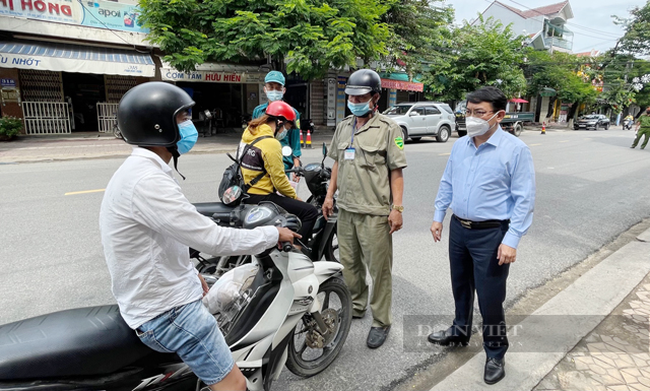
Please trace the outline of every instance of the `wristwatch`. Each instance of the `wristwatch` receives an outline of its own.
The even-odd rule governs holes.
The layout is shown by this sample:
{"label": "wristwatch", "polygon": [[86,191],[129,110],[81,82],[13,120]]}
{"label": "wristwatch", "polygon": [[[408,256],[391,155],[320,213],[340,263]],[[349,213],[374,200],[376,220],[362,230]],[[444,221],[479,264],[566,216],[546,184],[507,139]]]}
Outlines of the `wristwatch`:
{"label": "wristwatch", "polygon": [[398,211],[399,213],[403,213],[404,209],[404,206],[398,205],[400,206],[396,205],[394,205],[393,204],[392,209]]}

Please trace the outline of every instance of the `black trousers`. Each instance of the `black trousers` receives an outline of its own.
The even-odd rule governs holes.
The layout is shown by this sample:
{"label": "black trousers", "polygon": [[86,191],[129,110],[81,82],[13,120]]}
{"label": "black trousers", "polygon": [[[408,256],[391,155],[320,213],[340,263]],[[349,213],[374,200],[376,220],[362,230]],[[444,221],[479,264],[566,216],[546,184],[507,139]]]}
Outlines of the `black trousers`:
{"label": "black trousers", "polygon": [[274,203],[285,209],[289,213],[294,214],[302,221],[302,227],[299,233],[302,237],[302,242],[306,244],[309,241],[314,225],[319,214],[318,209],[314,206],[308,203],[287,197],[281,196],[275,193],[269,193],[271,194],[264,195],[248,194],[249,197],[243,200],[244,203],[249,204],[257,204],[263,201],[269,201]]}
{"label": "black trousers", "polygon": [[504,222],[501,227],[484,229],[470,229],[463,227],[456,218],[452,218],[450,226],[449,249],[452,289],[455,302],[455,318],[452,326],[454,335],[461,336],[467,336],[468,341],[471,334],[474,297],[474,292],[478,297],[479,308],[483,321],[482,333],[484,347],[487,357],[502,359],[508,348],[508,343],[503,305],[506,295],[506,282],[509,271],[509,263],[499,266],[497,257],[498,249],[508,228],[508,223]]}

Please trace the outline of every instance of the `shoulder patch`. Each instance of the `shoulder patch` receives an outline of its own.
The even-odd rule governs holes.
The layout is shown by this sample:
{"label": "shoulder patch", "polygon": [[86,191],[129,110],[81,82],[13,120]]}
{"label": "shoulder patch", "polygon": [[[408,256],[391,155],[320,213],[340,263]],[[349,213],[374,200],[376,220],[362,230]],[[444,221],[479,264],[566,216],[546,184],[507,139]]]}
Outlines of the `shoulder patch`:
{"label": "shoulder patch", "polygon": [[396,137],[394,140],[395,143],[399,149],[403,149],[404,147],[404,141],[403,137]]}

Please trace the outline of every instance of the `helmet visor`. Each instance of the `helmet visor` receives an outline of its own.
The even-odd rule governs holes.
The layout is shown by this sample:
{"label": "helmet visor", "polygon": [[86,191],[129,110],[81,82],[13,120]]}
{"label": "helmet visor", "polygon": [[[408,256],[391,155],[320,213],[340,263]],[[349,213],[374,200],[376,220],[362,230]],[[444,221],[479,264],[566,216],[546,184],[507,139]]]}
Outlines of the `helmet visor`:
{"label": "helmet visor", "polygon": [[345,88],[345,94],[353,96],[359,96],[367,94],[372,92],[373,90],[372,88],[367,86],[363,86],[347,85]]}

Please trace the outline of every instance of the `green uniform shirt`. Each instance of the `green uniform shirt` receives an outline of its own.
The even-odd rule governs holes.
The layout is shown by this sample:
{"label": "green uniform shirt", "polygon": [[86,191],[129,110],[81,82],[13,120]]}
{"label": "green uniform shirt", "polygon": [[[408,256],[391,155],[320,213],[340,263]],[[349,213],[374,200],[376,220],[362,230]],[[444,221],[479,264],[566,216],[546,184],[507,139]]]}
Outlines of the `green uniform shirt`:
{"label": "green uniform shirt", "polygon": [[[344,119],[337,127],[333,137],[328,156],[338,162],[338,171],[337,184],[338,192],[337,205],[348,212],[375,215],[389,215],[392,201],[390,183],[390,171],[407,166],[404,149],[404,143],[402,130],[392,119],[380,114],[374,114],[370,120],[352,136],[355,117],[351,116]],[[353,161],[345,159],[345,152],[351,146],[355,149]]]}
{"label": "green uniform shirt", "polygon": [[650,115],[643,114],[645,115],[640,116],[638,120],[640,124],[640,128],[645,128],[650,129]]}

